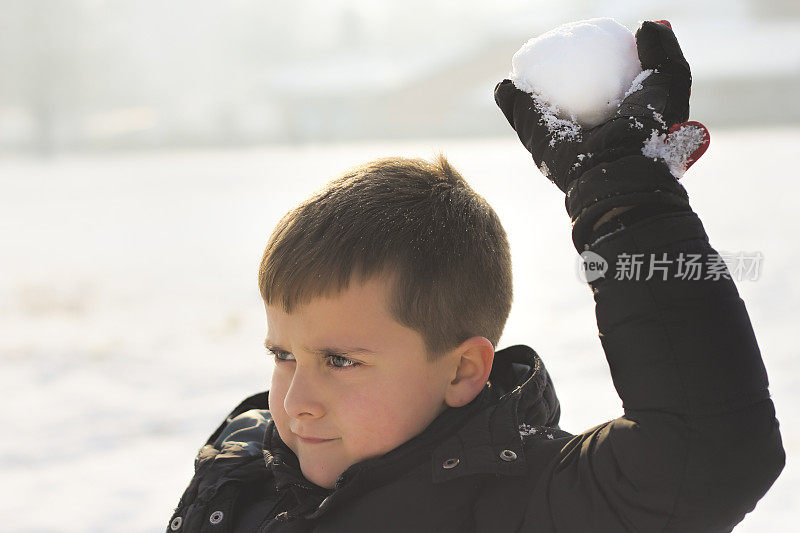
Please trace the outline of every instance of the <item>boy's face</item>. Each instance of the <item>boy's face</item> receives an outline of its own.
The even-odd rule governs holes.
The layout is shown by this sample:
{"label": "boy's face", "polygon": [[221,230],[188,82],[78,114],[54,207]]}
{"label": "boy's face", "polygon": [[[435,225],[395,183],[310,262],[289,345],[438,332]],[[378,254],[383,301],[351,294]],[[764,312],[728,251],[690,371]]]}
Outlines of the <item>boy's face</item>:
{"label": "boy's face", "polygon": [[387,312],[389,285],[385,278],[374,278],[364,283],[351,283],[350,287],[336,296],[317,298],[288,314],[279,306],[266,306],[268,332],[265,344],[275,353],[275,364],[269,396],[269,407],[281,438],[297,456],[304,476],[319,486],[333,488],[336,478],[350,466],[364,459],[382,455],[422,432],[446,407],[445,390],[457,371],[446,356],[429,363],[424,342],[419,333],[395,321]]}

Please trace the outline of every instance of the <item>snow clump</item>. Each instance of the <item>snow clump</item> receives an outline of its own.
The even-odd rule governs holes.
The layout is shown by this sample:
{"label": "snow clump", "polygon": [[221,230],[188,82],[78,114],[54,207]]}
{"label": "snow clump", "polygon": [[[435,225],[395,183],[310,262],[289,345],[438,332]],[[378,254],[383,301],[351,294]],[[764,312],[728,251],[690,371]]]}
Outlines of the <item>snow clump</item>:
{"label": "snow clump", "polygon": [[666,164],[674,177],[681,178],[690,164],[690,158],[695,151],[703,145],[706,140],[706,133],[704,129],[691,124],[687,124],[670,134],[660,133],[653,129],[650,139],[645,141],[642,151],[642,155],[655,159],[662,159]]}
{"label": "snow clump", "polygon": [[[636,47],[635,36],[627,28],[611,18],[595,18],[565,24],[527,41],[513,56],[510,78],[517,88],[532,95],[551,114],[561,119],[568,119],[584,128],[591,128],[604,122],[611,117],[624,97],[640,88],[643,80],[649,73],[643,74]],[[558,129],[569,131],[562,123]]]}

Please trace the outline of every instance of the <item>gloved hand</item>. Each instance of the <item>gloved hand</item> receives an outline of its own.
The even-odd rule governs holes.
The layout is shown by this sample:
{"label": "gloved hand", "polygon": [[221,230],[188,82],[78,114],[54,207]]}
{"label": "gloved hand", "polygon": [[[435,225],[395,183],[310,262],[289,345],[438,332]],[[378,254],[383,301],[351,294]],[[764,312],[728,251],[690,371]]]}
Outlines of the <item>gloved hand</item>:
{"label": "gloved hand", "polygon": [[566,207],[573,223],[573,240],[579,251],[587,240],[594,223],[606,213],[617,207],[656,204],[688,207],[688,195],[677,179],[706,151],[710,138],[707,129],[699,122],[688,122],[691,72],[669,23],[645,21],[636,33],[638,55],[643,71],[652,71],[641,83],[641,88],[629,94],[609,120],[591,129],[583,129],[576,123],[556,117],[551,106],[537,98],[518,89],[507,78],[495,87],[495,100],[542,172],[566,194]]}

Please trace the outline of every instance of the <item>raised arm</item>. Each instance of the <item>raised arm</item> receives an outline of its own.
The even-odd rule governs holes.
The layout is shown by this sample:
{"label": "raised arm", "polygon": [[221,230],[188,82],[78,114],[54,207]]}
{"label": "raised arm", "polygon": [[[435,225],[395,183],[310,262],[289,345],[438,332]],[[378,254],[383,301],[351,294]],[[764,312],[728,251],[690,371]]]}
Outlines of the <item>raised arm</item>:
{"label": "raised arm", "polygon": [[[623,401],[625,416],[555,445],[554,460],[531,481],[535,497],[529,500],[522,531],[608,531],[709,532],[730,531],[767,491],[783,467],[784,456],[765,370],[747,311],[728,272],[710,244],[700,220],[690,208],[686,191],[676,179],[707,146],[708,132],[698,123],[686,123],[691,75],[670,26],[646,21],[635,35],[643,69],[654,69],[641,88],[626,98],[614,118],[593,129],[566,137],[544,117],[545,109],[506,80],[496,88],[495,99],[542,171],[567,194],[566,205],[573,222],[573,240],[577,251],[597,255],[609,265],[605,275],[591,281],[599,333],[616,388]],[[648,139],[660,142],[668,150],[645,156]]]}

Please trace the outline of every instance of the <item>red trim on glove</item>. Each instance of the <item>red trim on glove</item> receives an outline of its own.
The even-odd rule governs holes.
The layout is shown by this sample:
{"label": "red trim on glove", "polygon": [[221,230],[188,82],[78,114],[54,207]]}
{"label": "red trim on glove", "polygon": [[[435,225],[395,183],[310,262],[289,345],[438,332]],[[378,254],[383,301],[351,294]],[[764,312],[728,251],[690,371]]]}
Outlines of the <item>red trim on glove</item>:
{"label": "red trim on glove", "polygon": [[710,134],[706,126],[699,122],[695,121],[688,121],[683,123],[675,124],[669,128],[669,134],[676,132],[685,126],[693,126],[699,128],[704,132],[704,138],[702,144],[696,149],[692,153],[687,160],[687,171],[706,151],[710,144]]}

